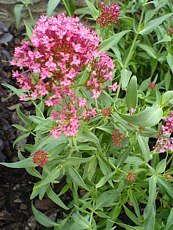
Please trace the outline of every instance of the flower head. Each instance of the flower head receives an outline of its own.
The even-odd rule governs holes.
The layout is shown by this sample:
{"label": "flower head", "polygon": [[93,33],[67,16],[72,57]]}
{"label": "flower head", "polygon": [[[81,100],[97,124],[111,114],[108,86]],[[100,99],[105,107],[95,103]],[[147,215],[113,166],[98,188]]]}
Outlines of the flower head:
{"label": "flower head", "polygon": [[130,182],[135,180],[137,176],[135,173],[131,172],[130,171],[126,177],[126,180]]}
{"label": "flower head", "polygon": [[157,142],[155,148],[154,146],[154,150],[159,152],[162,153],[167,151],[165,150],[168,150],[173,151],[173,137],[172,139],[171,135],[173,132],[173,110],[171,110],[169,114],[170,115],[164,118],[163,119],[163,123],[161,131],[159,133]]}
{"label": "flower head", "polygon": [[118,20],[119,13],[120,11],[119,6],[115,3],[112,5],[101,2],[100,5],[101,11],[101,15],[97,18],[97,22],[102,26],[107,26],[111,24],[117,24]]}
{"label": "flower head", "polygon": [[121,145],[122,147],[122,142],[125,137],[125,134],[121,133],[118,129],[115,129],[113,134],[112,135],[112,140],[113,144],[120,147]]}
{"label": "flower head", "polygon": [[106,108],[101,111],[101,112],[104,117],[110,116],[111,112],[112,111],[108,108]]}
{"label": "flower head", "polygon": [[55,122],[55,125],[51,133],[56,138],[63,133],[68,136],[75,136],[77,133],[79,125],[79,119],[83,119],[82,114],[86,114],[87,117],[95,116],[93,111],[91,115],[92,108],[87,108],[88,104],[86,100],[78,96],[75,91],[75,85],[79,75],[89,64],[91,68],[88,78],[84,85],[85,88],[92,93],[92,98],[98,98],[103,88],[102,85],[106,82],[112,79],[112,71],[114,68],[113,60],[104,52],[99,53],[99,43],[101,39],[97,36],[96,32],[89,29],[79,22],[79,18],[66,17],[64,14],[60,14],[54,17],[41,16],[37,23],[32,35],[31,42],[27,41],[23,42],[21,46],[15,49],[14,59],[11,64],[18,66],[21,71],[14,72],[13,75],[16,79],[21,89],[28,91],[28,95],[34,99],[41,98],[45,98],[45,104],[49,107],[59,106],[60,110],[57,111],[57,118]]}
{"label": "flower head", "polygon": [[48,158],[47,153],[42,150],[37,150],[34,154],[33,160],[34,164],[36,164],[38,166],[42,167],[48,162]]}

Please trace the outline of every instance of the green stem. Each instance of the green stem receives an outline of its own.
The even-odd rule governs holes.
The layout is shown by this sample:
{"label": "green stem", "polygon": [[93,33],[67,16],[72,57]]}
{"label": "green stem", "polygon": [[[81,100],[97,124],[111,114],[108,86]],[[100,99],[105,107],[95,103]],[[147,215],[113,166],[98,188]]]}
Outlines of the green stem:
{"label": "green stem", "polygon": [[132,43],[130,50],[126,59],[125,63],[123,67],[123,69],[126,69],[131,59],[131,58],[133,55],[134,48],[139,34],[140,29],[144,14],[144,7],[143,7],[140,19],[137,30],[137,32]]}
{"label": "green stem", "polygon": [[27,9],[32,22],[33,26],[35,25],[34,19],[29,6],[26,6]]}

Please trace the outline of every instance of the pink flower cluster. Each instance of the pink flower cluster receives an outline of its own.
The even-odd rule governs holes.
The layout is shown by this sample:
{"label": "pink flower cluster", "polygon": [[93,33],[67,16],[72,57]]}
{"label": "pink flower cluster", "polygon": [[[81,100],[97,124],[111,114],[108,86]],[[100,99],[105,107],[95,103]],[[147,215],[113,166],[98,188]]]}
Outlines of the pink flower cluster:
{"label": "pink flower cluster", "polygon": [[171,110],[169,116],[164,118],[163,121],[162,129],[160,133],[159,132],[158,140],[155,147],[153,148],[157,151],[162,153],[166,151],[167,150],[173,151],[173,137],[172,139],[171,135],[173,132],[173,110]]}
{"label": "pink flower cluster", "polygon": [[99,6],[100,6],[101,10],[101,15],[97,18],[97,22],[102,26],[107,26],[111,24],[113,24],[113,25],[118,23],[118,18],[120,10],[118,5],[116,3],[112,5],[108,4],[106,4],[103,2],[101,2]]}
{"label": "pink flower cluster", "polygon": [[[111,71],[115,68],[112,60],[105,52],[99,53],[98,49],[99,45],[100,39],[95,32],[88,29],[79,22],[79,18],[66,17],[64,14],[60,14],[56,17],[41,16],[37,23],[32,35],[31,42],[27,41],[23,42],[21,46],[15,49],[14,60],[10,63],[19,67],[20,71],[15,71],[13,74],[22,89],[29,92],[22,99],[29,97],[36,99],[39,98],[45,98],[46,105],[50,107],[60,107],[53,116],[54,117],[55,125],[51,133],[56,139],[61,133],[65,133],[68,136],[73,136],[77,134],[79,123],[79,118],[92,116],[96,113],[94,109],[88,110],[86,100],[78,97],[75,92],[75,88],[81,72],[89,65],[91,70],[87,81],[83,83],[87,90],[92,91],[92,98],[97,98],[100,94],[103,87],[103,83],[112,79]],[[79,115],[79,108],[83,110]]]}

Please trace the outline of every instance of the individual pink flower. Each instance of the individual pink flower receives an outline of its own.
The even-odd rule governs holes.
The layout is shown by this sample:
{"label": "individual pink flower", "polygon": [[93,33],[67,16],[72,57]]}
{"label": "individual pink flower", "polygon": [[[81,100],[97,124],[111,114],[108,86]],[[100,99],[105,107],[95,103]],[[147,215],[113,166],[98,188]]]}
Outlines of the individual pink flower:
{"label": "individual pink flower", "polygon": [[130,110],[130,115],[133,115],[135,113],[136,109],[132,108]]}
{"label": "individual pink flower", "polygon": [[79,106],[80,108],[84,108],[87,104],[87,101],[84,99],[80,97],[79,100]]}
{"label": "individual pink flower", "polygon": [[115,91],[114,92],[118,89],[119,86],[117,82],[116,82],[112,85],[107,87],[113,90],[111,91]]}
{"label": "individual pink flower", "polygon": [[93,99],[97,99],[100,95],[101,92],[96,90],[92,90],[92,97]]}

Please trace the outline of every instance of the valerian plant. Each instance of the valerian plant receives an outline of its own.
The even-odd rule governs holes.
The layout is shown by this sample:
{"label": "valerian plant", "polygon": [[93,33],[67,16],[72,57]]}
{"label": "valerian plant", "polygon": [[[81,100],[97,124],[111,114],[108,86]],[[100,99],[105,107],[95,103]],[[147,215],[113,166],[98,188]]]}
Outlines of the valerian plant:
{"label": "valerian plant", "polygon": [[[173,5],[171,1],[149,1],[145,0],[137,1],[119,1],[111,3],[106,1],[102,3],[86,0],[87,7],[77,10],[80,16],[88,15],[92,21],[96,21],[95,31],[88,29],[79,22],[79,18],[66,16],[62,14],[53,17],[41,16],[34,29],[30,41],[23,42],[21,46],[16,48],[12,64],[18,66],[18,70],[12,73],[19,85],[20,90],[7,86],[19,95],[21,100],[31,101],[35,107],[35,115],[26,116],[18,107],[17,111],[18,115],[24,122],[26,126],[13,125],[24,133],[13,144],[20,142],[24,138],[34,136],[33,143],[23,145],[24,150],[31,154],[26,159],[19,150],[19,161],[11,164],[3,163],[4,166],[24,168],[32,175],[39,179],[33,188],[31,199],[47,197],[64,210],[62,220],[57,216],[56,221],[52,221],[32,205],[33,212],[37,220],[44,226],[62,230],[103,229],[109,230],[117,228],[143,230],[171,230],[173,226],[172,220],[173,216],[172,158],[173,144],[172,134],[173,128],[173,94],[171,80],[173,64],[172,36],[173,20]],[[62,197],[67,191],[71,194],[71,201],[67,203],[63,202]],[[66,184],[61,190],[57,190],[62,181]]]}

